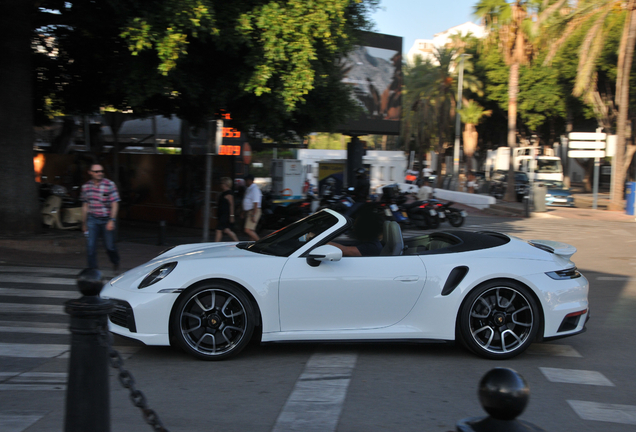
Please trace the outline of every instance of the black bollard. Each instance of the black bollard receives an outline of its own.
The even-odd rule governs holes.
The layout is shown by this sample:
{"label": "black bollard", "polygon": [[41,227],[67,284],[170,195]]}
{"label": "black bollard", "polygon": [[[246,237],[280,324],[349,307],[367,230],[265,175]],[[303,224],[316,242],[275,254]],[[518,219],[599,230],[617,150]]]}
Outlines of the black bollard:
{"label": "black bollard", "polygon": [[529,197],[528,195],[524,195],[523,199],[524,211],[524,215],[526,218],[530,217],[530,211],[529,206],[530,208],[529,201]]}
{"label": "black bollard", "polygon": [[489,416],[468,418],[462,420],[457,423],[457,432],[544,432],[546,431],[531,423],[516,419],[524,410],[529,400],[529,388],[524,378],[515,371],[507,368],[494,368],[485,374],[480,381],[478,392],[480,403]]}
{"label": "black bollard", "polygon": [[113,311],[113,302],[98,297],[103,285],[101,272],[96,269],[84,269],[78,277],[77,285],[83,297],[65,302],[65,310],[71,317],[70,329],[72,334],[70,359],[66,400],[65,432],[110,432],[109,374],[108,342],[107,314]]}

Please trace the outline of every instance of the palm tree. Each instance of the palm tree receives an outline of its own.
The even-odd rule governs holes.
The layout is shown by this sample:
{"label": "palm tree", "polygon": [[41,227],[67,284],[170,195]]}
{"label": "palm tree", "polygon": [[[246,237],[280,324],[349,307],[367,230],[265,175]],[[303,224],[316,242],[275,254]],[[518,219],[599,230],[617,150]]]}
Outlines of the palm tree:
{"label": "palm tree", "polygon": [[478,133],[476,129],[476,126],[484,116],[490,116],[493,112],[490,110],[486,110],[480,105],[472,99],[464,103],[461,109],[459,110],[462,121],[465,125],[463,134],[464,144],[464,153],[466,160],[466,162],[470,164],[470,169],[472,169],[471,159],[476,149],[478,140]]}
{"label": "palm tree", "polygon": [[[537,34],[542,22],[554,13],[567,4],[567,0],[558,0],[548,6],[548,1],[532,0],[515,0],[511,2],[504,0],[480,0],[474,9],[474,14],[482,19],[489,31],[488,43],[492,44],[496,43],[498,48],[502,53],[506,64],[510,67],[508,85],[508,130],[507,143],[511,150],[511,155],[516,143],[517,98],[519,90],[519,74],[520,66],[532,60],[534,53],[532,42]],[[514,184],[514,171],[513,160],[511,156],[508,177],[508,184]],[[514,189],[509,187],[504,198],[507,202],[516,200]]]}
{"label": "palm tree", "polygon": [[602,52],[603,43],[609,29],[605,24],[614,12],[625,13],[625,20],[618,55],[615,100],[618,110],[616,129],[617,139],[615,155],[616,167],[612,181],[612,194],[610,198],[610,210],[623,210],[623,190],[626,174],[636,149],[636,145],[626,145],[626,131],[629,103],[629,79],[636,41],[636,0],[580,0],[575,7],[567,15],[551,24],[550,30],[560,36],[554,38],[551,50],[545,61],[549,63],[561,46],[571,37],[575,30],[585,25],[590,26],[579,49],[579,62],[573,95],[583,96],[585,101],[593,105],[598,116],[602,116],[607,109],[607,105],[599,96],[596,86],[596,69],[597,61]]}

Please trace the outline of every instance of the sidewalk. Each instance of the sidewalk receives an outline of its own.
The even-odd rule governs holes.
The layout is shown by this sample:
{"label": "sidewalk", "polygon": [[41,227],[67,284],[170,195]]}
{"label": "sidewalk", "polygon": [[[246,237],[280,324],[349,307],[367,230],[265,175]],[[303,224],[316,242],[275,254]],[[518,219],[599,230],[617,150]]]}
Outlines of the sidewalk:
{"label": "sidewalk", "polygon": [[[86,240],[80,231],[71,231],[49,230],[41,234],[23,238],[0,238],[0,266],[10,265],[52,267],[65,267],[81,269],[86,268]],[[121,271],[131,269],[148,261],[167,248],[183,243],[198,243],[202,241],[202,230],[193,228],[166,227],[162,236],[158,224],[121,221],[119,228],[117,245],[121,258]],[[547,207],[546,212],[531,212],[530,218],[559,218],[636,223],[636,217],[620,212],[587,208],[573,208]],[[453,206],[468,211],[468,215],[501,217],[524,218],[525,210],[522,203],[511,203],[499,202],[490,209],[480,210],[459,204]],[[106,277],[112,276],[111,265],[100,243],[98,250],[98,261]],[[236,232],[240,240],[247,240],[245,234]],[[214,238],[214,229],[208,237],[211,242]],[[162,237],[164,244],[159,244]],[[224,241],[230,240],[225,236]]]}

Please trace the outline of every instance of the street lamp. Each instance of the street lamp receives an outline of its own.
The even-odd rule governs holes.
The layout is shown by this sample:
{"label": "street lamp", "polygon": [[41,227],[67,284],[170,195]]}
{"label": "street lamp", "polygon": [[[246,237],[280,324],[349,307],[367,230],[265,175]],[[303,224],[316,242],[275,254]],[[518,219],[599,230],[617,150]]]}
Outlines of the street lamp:
{"label": "street lamp", "polygon": [[456,124],[454,148],[453,171],[453,177],[455,181],[456,188],[459,189],[459,181],[458,177],[459,171],[460,144],[461,122],[459,110],[461,109],[462,101],[463,80],[464,62],[464,58],[468,56],[468,54],[460,54],[459,77],[457,95]]}

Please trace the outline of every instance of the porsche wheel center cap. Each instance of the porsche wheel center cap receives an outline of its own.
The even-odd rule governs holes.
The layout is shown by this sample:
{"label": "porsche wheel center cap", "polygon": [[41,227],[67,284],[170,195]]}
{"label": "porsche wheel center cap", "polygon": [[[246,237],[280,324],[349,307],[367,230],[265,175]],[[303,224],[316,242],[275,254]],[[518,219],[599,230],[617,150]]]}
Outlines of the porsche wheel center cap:
{"label": "porsche wheel center cap", "polygon": [[496,313],[493,318],[495,323],[495,324],[500,326],[504,324],[505,324],[506,318],[505,320],[505,315],[502,313]]}
{"label": "porsche wheel center cap", "polygon": [[222,321],[220,316],[216,314],[212,314],[208,316],[208,325],[213,328],[218,328],[220,325]]}

